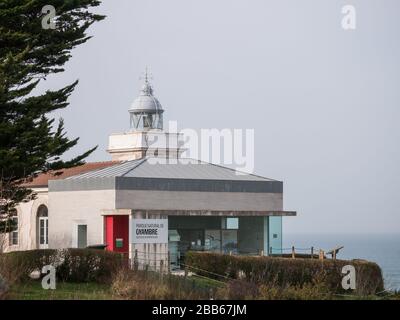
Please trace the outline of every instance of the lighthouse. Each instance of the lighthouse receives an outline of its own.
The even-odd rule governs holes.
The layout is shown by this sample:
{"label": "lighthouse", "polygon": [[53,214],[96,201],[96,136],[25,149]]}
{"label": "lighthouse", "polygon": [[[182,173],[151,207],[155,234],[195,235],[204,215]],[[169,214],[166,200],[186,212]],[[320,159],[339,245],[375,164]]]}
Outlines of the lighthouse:
{"label": "lighthouse", "polygon": [[136,131],[163,130],[163,113],[164,111],[159,101],[154,95],[152,86],[149,81],[149,77],[147,67],[144,78],[144,83],[140,91],[140,95],[135,99],[131,106],[129,110],[130,116],[130,124],[131,130]]}
{"label": "lighthouse", "polygon": [[130,129],[122,133],[114,133],[109,136],[108,151],[111,155],[112,161],[123,161],[139,159],[146,157],[155,157],[171,159],[177,159],[183,151],[182,147],[183,143],[182,135],[176,132],[168,132],[164,130],[164,125],[163,120],[164,110],[159,100],[155,97],[147,67],[143,79],[144,81],[138,95],[129,108],[130,122]]}

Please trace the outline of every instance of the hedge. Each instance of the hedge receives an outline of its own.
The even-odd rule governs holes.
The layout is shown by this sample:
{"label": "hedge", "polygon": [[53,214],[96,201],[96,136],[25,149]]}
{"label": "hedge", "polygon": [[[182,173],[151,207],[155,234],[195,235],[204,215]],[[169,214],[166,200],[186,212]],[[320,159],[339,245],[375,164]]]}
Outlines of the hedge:
{"label": "hedge", "polygon": [[58,280],[69,282],[105,282],[110,281],[115,272],[123,265],[124,261],[121,254],[106,251],[91,249],[62,249],[58,250],[52,249],[42,249],[38,250],[20,251],[0,254],[0,274],[11,283],[25,281],[33,271],[41,271],[43,266],[48,265],[52,265],[56,267],[56,275]]}
{"label": "hedge", "polygon": [[354,265],[356,272],[356,288],[353,293],[360,295],[370,295],[384,290],[383,278],[380,267],[375,263],[362,260],[335,260],[327,259],[323,260],[298,258],[292,259],[276,257],[234,256],[220,254],[216,253],[198,252],[191,251],[186,254],[185,259],[185,264],[190,269],[198,274],[220,280],[227,279],[243,279],[253,283],[259,284],[272,285],[282,287],[294,286],[301,287],[306,284],[323,283],[331,293],[349,293],[343,289],[341,284],[344,276],[341,272],[343,266],[348,265]]}

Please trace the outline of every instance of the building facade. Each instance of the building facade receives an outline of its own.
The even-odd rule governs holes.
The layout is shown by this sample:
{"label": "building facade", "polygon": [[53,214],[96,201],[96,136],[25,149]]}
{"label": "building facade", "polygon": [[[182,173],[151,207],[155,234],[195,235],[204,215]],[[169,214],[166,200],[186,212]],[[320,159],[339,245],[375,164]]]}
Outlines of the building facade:
{"label": "building facade", "polygon": [[[189,250],[214,251],[235,254],[262,254],[279,253],[282,248],[282,217],[297,215],[292,211],[283,211],[283,182],[251,174],[240,174],[233,169],[192,159],[183,159],[181,138],[178,133],[168,133],[163,130],[163,110],[146,76],[144,84],[138,97],[129,109],[131,128],[128,132],[110,135],[108,148],[112,161],[86,164],[80,167],[64,170],[58,176],[51,173],[39,175],[29,186],[37,192],[37,198],[33,201],[18,205],[18,232],[8,235],[5,250],[26,250],[40,248],[84,247],[103,244],[110,250],[124,253],[140,265],[149,265],[158,268],[168,262],[178,264],[180,258]],[[139,242],[134,236],[139,222],[149,221],[168,227],[166,237],[150,236]],[[148,228],[144,232],[154,232]]]}

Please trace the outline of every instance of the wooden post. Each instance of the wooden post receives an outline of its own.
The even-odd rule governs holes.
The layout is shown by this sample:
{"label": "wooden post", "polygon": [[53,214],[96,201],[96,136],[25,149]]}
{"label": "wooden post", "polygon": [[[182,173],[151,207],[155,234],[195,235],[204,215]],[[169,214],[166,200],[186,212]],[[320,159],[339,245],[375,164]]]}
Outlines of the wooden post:
{"label": "wooden post", "polygon": [[164,265],[164,261],[162,258],[160,261],[160,272],[162,276],[164,269],[163,271],[164,267],[163,269]]}
{"label": "wooden post", "polygon": [[167,265],[168,274],[170,274],[171,268],[171,263],[170,252],[168,249],[168,267]]}
{"label": "wooden post", "polygon": [[295,248],[296,247],[292,246],[292,259],[295,259]]}
{"label": "wooden post", "polygon": [[138,269],[138,251],[139,250],[135,249],[134,260],[134,270],[137,271]]}
{"label": "wooden post", "polygon": [[320,260],[324,260],[324,251],[321,249],[320,248],[319,254],[319,258]]}
{"label": "wooden post", "polygon": [[314,248],[312,245],[311,250],[311,259],[313,259],[314,252]]}
{"label": "wooden post", "polygon": [[336,260],[336,250],[333,250],[332,256],[333,260]]}

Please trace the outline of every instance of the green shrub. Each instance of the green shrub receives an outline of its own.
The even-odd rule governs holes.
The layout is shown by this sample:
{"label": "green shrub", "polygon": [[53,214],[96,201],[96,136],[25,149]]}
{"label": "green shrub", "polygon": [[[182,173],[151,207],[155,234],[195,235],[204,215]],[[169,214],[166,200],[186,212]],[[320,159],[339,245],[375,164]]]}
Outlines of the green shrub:
{"label": "green shrub", "polygon": [[122,267],[123,259],[121,254],[105,251],[89,249],[67,249],[63,255],[63,261],[57,268],[57,275],[59,279],[68,282],[105,282],[110,281],[114,274]]}
{"label": "green shrub", "polygon": [[223,300],[320,300],[333,299],[334,297],[327,289],[324,284],[317,281],[313,283],[308,283],[301,286],[291,286],[281,287],[274,285],[266,285],[264,284],[258,285],[254,283],[235,279],[237,280],[229,280],[225,286],[219,288],[216,293],[215,298]]}
{"label": "green shrub", "polygon": [[14,283],[23,281],[28,279],[31,273],[36,270],[41,270],[42,266],[50,264],[54,265],[54,256],[56,251],[47,249],[45,250],[17,251],[13,252],[0,254],[0,273],[9,284],[14,284]]}
{"label": "green shrub", "polygon": [[63,249],[59,250],[47,249],[40,250],[18,251],[0,255],[0,273],[10,284],[27,280],[30,274],[34,271],[41,271],[43,266],[48,265],[52,265],[56,267],[56,273],[57,279],[68,282],[104,282],[111,281],[112,276],[123,264],[123,259],[121,254],[105,251],[90,249]]}
{"label": "green shrub", "polygon": [[9,287],[5,280],[2,277],[0,273],[0,300],[4,299],[6,296],[9,289]]}
{"label": "green shrub", "polygon": [[325,286],[331,293],[346,293],[342,287],[341,283],[344,275],[341,272],[343,265],[353,265],[356,270],[356,288],[353,293],[361,295],[369,295],[383,290],[383,279],[380,267],[374,263],[362,260],[354,260],[348,261],[342,260],[292,259],[273,257],[264,257],[232,256],[215,253],[195,252],[187,252],[185,259],[185,264],[194,271],[201,275],[221,280],[225,277],[232,279],[240,279],[260,285],[264,284],[282,288],[289,287],[302,288],[309,284],[313,284],[317,280]]}

